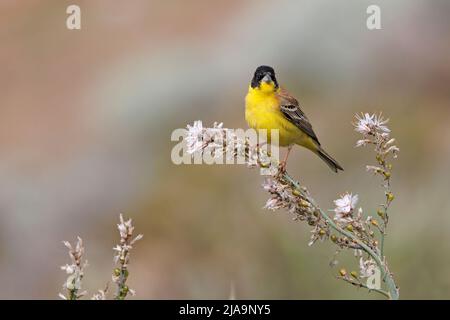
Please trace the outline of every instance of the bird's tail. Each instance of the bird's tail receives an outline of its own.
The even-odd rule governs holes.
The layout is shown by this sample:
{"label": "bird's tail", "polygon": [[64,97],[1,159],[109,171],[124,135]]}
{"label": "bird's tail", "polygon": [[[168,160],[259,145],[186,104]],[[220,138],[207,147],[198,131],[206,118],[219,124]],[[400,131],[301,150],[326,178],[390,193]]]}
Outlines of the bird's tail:
{"label": "bird's tail", "polygon": [[338,164],[339,163],[335,160],[328,154],[319,146],[316,152],[317,152],[318,156],[330,167],[333,171],[337,173],[339,168],[340,171],[341,170],[345,170]]}

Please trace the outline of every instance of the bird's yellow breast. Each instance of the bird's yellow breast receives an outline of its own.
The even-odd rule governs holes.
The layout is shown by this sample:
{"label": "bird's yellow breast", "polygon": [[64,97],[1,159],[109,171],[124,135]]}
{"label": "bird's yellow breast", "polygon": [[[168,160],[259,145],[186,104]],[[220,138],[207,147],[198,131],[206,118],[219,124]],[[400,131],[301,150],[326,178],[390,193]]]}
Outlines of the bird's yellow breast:
{"label": "bird's yellow breast", "polygon": [[273,129],[279,130],[279,142],[280,146],[286,146],[294,144],[306,145],[310,144],[308,137],[285,117],[280,110],[279,100],[276,95],[276,89],[265,88],[263,85],[270,86],[270,84],[264,84],[259,88],[254,88],[250,87],[246,99],[246,104],[245,117],[249,126],[254,129],[263,129],[268,130],[268,140],[270,144],[270,134]]}

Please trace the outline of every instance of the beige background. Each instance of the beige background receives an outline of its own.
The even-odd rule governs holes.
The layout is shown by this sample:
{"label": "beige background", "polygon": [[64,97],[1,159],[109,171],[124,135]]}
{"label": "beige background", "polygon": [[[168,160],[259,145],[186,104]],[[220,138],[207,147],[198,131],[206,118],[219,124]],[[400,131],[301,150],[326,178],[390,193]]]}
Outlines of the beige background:
{"label": "beige background", "polygon": [[[384,197],[377,181],[366,174],[364,168],[372,159],[372,152],[353,148],[357,137],[350,124],[355,111],[379,112],[391,118],[390,126],[402,152],[394,165],[393,188],[398,199],[393,204],[386,252],[404,298],[450,298],[449,136],[450,28],[448,1],[216,1],[0,1],[0,281],[0,298],[56,298],[66,275],[58,268],[69,259],[60,240],[74,240],[78,234],[85,240],[88,261],[84,286],[91,293],[111,279],[113,243],[117,240],[115,225],[120,211],[135,219],[137,231],[146,235],[132,253],[129,282],[141,298],[228,298],[232,282],[238,298],[344,298],[376,298],[336,280],[328,264],[335,250],[329,243],[308,248],[309,227],[295,222],[284,212],[274,213],[261,210],[267,196],[260,187],[262,179],[257,172],[235,166],[174,166],[170,160],[170,132],[200,118],[207,123],[222,121],[229,127],[244,127],[243,100],[253,71],[260,63],[275,66],[280,82],[299,98],[323,145],[346,169],[337,176],[309,151],[295,149],[287,169],[306,184],[323,208],[333,208],[332,200],[346,190],[359,194],[365,212],[372,214]],[[66,6],[76,3],[82,8],[82,31],[70,31],[65,28]],[[368,31],[365,25],[367,5],[377,3],[382,8],[382,30]],[[339,259],[351,266],[354,261],[350,254]]]}

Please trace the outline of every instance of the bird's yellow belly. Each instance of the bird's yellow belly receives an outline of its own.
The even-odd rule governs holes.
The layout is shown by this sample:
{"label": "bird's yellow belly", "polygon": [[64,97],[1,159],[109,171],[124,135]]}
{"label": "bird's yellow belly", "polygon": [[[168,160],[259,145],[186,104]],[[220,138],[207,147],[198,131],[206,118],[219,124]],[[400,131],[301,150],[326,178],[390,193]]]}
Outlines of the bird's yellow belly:
{"label": "bird's yellow belly", "polygon": [[268,131],[268,135],[267,139],[270,144],[271,140],[271,136],[272,130],[279,130],[279,146],[288,146],[294,144],[298,144],[308,148],[311,143],[311,139],[293,124],[288,121],[279,109],[278,102],[275,98],[266,97],[265,99],[253,99],[253,97],[247,97],[246,102],[246,113],[245,111],[246,120],[249,126],[254,129],[264,129]]}

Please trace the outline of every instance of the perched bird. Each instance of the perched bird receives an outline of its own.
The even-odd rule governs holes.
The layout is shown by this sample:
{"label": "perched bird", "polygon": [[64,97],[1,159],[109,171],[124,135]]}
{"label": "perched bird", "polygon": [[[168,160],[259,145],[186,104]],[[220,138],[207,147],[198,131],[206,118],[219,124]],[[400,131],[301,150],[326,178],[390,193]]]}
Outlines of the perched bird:
{"label": "perched bird", "polygon": [[300,108],[298,101],[284,89],[279,87],[273,68],[268,66],[260,66],[256,70],[249,86],[248,92],[246,96],[246,104],[245,117],[249,126],[254,129],[264,129],[268,130],[268,141],[270,144],[270,134],[272,129],[279,129],[279,143],[282,147],[287,146],[288,150],[285,159],[281,163],[281,169],[285,171],[287,159],[291,150],[292,146],[296,144],[307,148],[319,156],[332,170],[336,172],[344,169],[331,156],[324,151],[308,119],[304,113]]}

